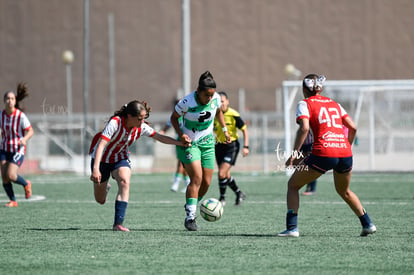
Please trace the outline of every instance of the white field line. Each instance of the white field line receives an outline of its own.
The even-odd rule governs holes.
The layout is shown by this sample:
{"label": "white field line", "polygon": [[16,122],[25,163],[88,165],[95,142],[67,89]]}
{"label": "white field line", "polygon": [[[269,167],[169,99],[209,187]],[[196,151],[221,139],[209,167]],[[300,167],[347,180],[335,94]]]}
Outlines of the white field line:
{"label": "white field line", "polygon": [[[46,199],[46,197],[42,195],[32,195],[30,199],[25,199],[23,195],[17,194],[15,196],[17,201],[20,202],[30,202],[41,201]],[[9,200],[5,194],[0,194],[0,203],[7,202],[9,202]]]}
{"label": "white field line", "polygon": [[[44,201],[50,203],[57,203],[77,204],[79,203],[94,204],[97,203],[93,200],[60,200],[48,199],[42,195],[34,195],[28,200],[24,199],[23,195],[16,195],[17,200],[20,202],[33,202]],[[184,201],[170,200],[148,201],[136,201],[132,200],[127,203],[132,204],[182,204]],[[376,201],[362,201],[363,205],[378,205],[376,204],[385,205],[409,205],[414,203],[408,201],[404,202],[382,201],[374,202]],[[328,205],[334,205],[345,204],[345,202],[341,201],[302,201],[301,204]],[[286,201],[246,201],[242,204],[279,204],[283,205],[286,204]],[[0,203],[9,202],[5,194],[0,194]]]}

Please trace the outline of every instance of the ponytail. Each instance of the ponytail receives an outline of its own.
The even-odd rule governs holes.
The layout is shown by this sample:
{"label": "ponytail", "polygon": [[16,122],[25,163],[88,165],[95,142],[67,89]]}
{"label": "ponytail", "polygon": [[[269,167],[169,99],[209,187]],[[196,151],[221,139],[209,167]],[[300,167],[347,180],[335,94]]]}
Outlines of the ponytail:
{"label": "ponytail", "polygon": [[115,112],[111,119],[116,116],[122,117],[126,118],[129,113],[132,116],[136,117],[140,114],[142,110],[146,110],[146,116],[143,118],[148,118],[151,111],[151,107],[148,106],[147,102],[143,101],[133,100],[127,104],[123,105],[120,109]]}
{"label": "ponytail", "polygon": [[206,90],[212,88],[216,89],[216,84],[212,75],[209,71],[206,71],[200,76],[198,84],[198,90]]}
{"label": "ponytail", "polygon": [[29,96],[27,84],[20,82],[22,83],[18,83],[17,89],[17,93],[16,93],[13,91],[7,91],[4,95],[4,101],[6,101],[7,96],[9,93],[13,93],[15,95],[16,99],[15,108],[19,109],[19,110],[23,111],[23,108],[19,106],[21,105],[19,103],[25,98]]}

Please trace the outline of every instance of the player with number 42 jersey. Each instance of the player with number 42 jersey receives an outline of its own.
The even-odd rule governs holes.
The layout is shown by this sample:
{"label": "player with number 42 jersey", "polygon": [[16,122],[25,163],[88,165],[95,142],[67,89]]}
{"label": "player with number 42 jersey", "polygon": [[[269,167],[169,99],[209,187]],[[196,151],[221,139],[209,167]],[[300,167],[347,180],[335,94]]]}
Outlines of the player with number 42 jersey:
{"label": "player with number 42 jersey", "polygon": [[[326,78],[322,75],[312,74],[308,74],[303,80],[303,95],[305,99],[298,103],[296,117],[296,121],[299,125],[295,139],[294,152],[298,152],[311,129],[314,137],[314,142],[311,154],[305,158],[301,165],[305,165],[311,169],[295,169],[288,182],[286,224],[286,229],[277,235],[281,237],[299,237],[298,221],[299,199],[299,189],[306,184],[315,180],[328,171],[333,169],[333,174],[335,189],[338,194],[348,205],[361,221],[362,229],[360,236],[366,236],[376,232],[376,227],[372,222],[368,214],[362,205],[357,195],[350,190],[350,183],[352,171],[353,159],[351,145],[354,140],[357,129],[355,124],[350,117],[340,105],[333,100],[327,97],[321,96]],[[297,158],[296,154],[292,154],[286,162],[286,167],[291,167]],[[348,133],[346,134],[345,127]]]}
{"label": "player with number 42 jersey", "polygon": [[312,148],[312,154],[317,156],[330,157],[348,157],[352,156],[351,146],[343,129],[342,120],[349,116],[342,106],[338,103],[331,99],[318,94],[300,101],[297,106],[296,117],[297,122],[302,119],[305,118],[309,119],[310,129],[311,127],[314,138],[314,142]]}

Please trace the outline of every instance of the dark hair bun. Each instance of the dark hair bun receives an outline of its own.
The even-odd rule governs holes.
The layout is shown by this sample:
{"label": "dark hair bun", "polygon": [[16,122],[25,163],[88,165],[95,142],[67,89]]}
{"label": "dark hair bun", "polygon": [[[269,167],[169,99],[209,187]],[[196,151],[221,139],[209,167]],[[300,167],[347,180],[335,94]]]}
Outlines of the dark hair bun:
{"label": "dark hair bun", "polygon": [[201,75],[199,79],[198,88],[201,90],[205,90],[211,88],[216,88],[216,84],[212,75],[208,70]]}

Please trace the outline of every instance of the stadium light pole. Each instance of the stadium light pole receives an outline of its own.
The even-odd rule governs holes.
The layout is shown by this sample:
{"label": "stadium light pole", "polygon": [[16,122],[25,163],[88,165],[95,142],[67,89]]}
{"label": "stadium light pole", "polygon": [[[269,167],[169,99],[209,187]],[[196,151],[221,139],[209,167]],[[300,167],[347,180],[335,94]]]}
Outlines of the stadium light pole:
{"label": "stadium light pole", "polygon": [[191,22],[191,4],[190,0],[182,0],[182,59],[182,87],[185,96],[191,92],[191,30],[190,26]]}
{"label": "stadium light pole", "polygon": [[116,95],[115,97],[116,89],[116,79],[115,74],[116,76],[115,63],[115,57],[114,24],[114,17],[113,13],[109,13],[108,16],[108,32],[109,46],[108,44],[109,52],[109,75],[110,89],[109,93],[110,103],[110,110],[115,110],[116,106]]}
{"label": "stadium light pole", "polygon": [[72,114],[72,75],[71,66],[74,60],[74,56],[73,52],[69,50],[65,50],[62,55],[62,59],[65,65],[66,69],[66,85],[67,105],[67,112],[69,116]]}
{"label": "stadium light pole", "polygon": [[[292,149],[291,141],[290,120],[290,115],[289,111],[295,97],[299,89],[298,87],[293,88],[289,93],[289,88],[284,86],[282,91],[283,93],[283,108],[284,116],[285,138],[285,145],[284,147],[285,153],[290,153]],[[289,80],[298,80],[302,74],[302,72],[296,68],[292,63],[287,63],[284,69],[285,73],[288,77]],[[290,176],[293,170],[286,169],[286,175]]]}
{"label": "stadium light pole", "polygon": [[83,30],[83,85],[83,96],[84,104],[83,109],[84,117],[83,128],[82,149],[82,153],[84,161],[83,164],[83,171],[86,176],[87,158],[85,144],[87,137],[87,133],[86,129],[88,122],[88,101],[89,79],[89,14],[90,4],[89,0],[84,0],[84,4],[83,17],[84,21]]}
{"label": "stadium light pole", "polygon": [[74,60],[74,56],[73,52],[69,50],[65,50],[62,54],[62,60],[65,65],[66,71],[66,84],[67,106],[67,111],[66,109],[68,120],[68,124],[69,128],[68,131],[68,146],[72,148],[72,146],[73,142],[71,138],[73,134],[72,129],[71,131],[72,117],[72,105],[73,107],[72,100],[72,66],[71,66]]}

